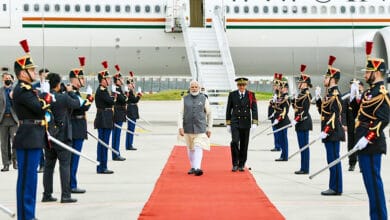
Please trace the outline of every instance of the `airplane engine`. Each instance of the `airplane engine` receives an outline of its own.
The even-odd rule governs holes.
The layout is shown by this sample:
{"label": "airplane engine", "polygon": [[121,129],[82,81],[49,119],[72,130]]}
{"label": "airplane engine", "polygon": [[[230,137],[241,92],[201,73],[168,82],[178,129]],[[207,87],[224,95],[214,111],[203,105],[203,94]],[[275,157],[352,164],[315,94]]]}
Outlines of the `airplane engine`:
{"label": "airplane engine", "polygon": [[375,35],[373,41],[374,43],[373,54],[374,52],[373,56],[377,57],[382,58],[385,60],[387,67],[389,70],[390,59],[389,55],[390,51],[390,27],[386,27],[378,31]]}

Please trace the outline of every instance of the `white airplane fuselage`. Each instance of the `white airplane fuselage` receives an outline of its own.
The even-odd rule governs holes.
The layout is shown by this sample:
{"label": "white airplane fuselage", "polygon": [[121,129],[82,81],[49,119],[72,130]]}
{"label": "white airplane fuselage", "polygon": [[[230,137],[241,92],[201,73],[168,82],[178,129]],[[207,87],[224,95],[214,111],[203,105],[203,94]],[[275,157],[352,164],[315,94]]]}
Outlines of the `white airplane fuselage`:
{"label": "white airplane fuselage", "polygon": [[[64,0],[56,2],[47,0],[37,1],[15,0],[0,0],[0,66],[9,67],[12,71],[14,58],[24,55],[18,41],[27,38],[30,44],[32,57],[39,66],[48,68],[54,72],[65,74],[78,65],[77,56],[86,56],[86,72],[95,72],[101,70],[100,62],[107,59],[113,71],[114,64],[119,64],[124,71],[132,70],[138,75],[182,75],[191,76],[187,59],[182,33],[168,33],[164,31],[167,14],[165,8],[169,0],[134,0],[130,1],[110,0],[94,0],[86,1]],[[368,40],[375,40],[374,53],[388,61],[387,53],[390,46],[390,19],[390,0],[301,0],[297,1],[291,0],[205,0],[203,4],[203,16],[205,29],[211,26],[210,15],[216,7],[225,8],[226,31],[237,75],[270,76],[275,72],[280,72],[290,76],[299,72],[300,63],[308,65],[307,72],[313,76],[322,76],[326,69],[328,56],[333,55],[338,57],[334,65],[342,70],[342,74],[349,80],[365,65],[364,43]],[[187,14],[190,10],[190,0],[183,0],[188,10]],[[91,11],[85,11],[88,4]],[[190,14],[187,21],[191,23]]]}

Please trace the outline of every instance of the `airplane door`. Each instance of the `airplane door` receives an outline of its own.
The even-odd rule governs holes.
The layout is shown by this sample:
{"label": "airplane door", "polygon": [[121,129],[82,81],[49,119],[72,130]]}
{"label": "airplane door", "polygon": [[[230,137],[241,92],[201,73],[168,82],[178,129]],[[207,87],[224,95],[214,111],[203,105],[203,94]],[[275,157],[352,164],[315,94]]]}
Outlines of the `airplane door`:
{"label": "airplane door", "polygon": [[0,28],[9,28],[10,26],[10,1],[12,0],[0,0]]}
{"label": "airplane door", "polygon": [[202,0],[190,0],[190,27],[204,27],[204,1]]}

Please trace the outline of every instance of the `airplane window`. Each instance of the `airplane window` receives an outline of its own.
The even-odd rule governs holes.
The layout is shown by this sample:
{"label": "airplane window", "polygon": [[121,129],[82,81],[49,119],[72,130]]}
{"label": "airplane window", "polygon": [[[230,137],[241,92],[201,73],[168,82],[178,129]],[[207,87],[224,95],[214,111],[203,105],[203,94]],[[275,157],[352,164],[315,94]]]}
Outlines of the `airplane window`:
{"label": "airplane window", "polygon": [[121,6],[120,5],[116,5],[115,8],[115,10],[118,14],[121,10]]}
{"label": "airplane window", "polygon": [[384,6],[379,6],[378,10],[380,14],[382,14],[386,11],[385,10]]}
{"label": "airplane window", "polygon": [[37,12],[39,11],[39,4],[34,4],[34,11]]}
{"label": "airplane window", "polygon": [[88,3],[86,6],[85,4],[85,10],[86,12],[90,12],[91,11],[91,7]]}
{"label": "airplane window", "polygon": [[55,4],[54,6],[54,10],[57,12],[61,11],[60,10],[60,5],[59,4]]}
{"label": "airplane window", "polygon": [[365,8],[366,10],[365,6],[360,6],[359,11],[360,14],[365,14]]}
{"label": "airplane window", "polygon": [[327,7],[325,6],[321,6],[321,14],[326,14],[327,12]]}
{"label": "airplane window", "polygon": [[78,4],[75,5],[75,10],[76,12],[80,12],[81,8],[82,7]]}
{"label": "airplane window", "polygon": [[226,12],[227,14],[230,13],[230,7],[228,6],[226,6]]}
{"label": "airplane window", "polygon": [[141,9],[140,5],[137,5],[135,6],[135,10],[138,14],[141,10]]}
{"label": "airplane window", "polygon": [[66,4],[64,8],[66,12],[70,12],[70,5],[68,4]]}
{"label": "airplane window", "polygon": [[303,6],[302,9],[302,13],[305,14],[306,14],[308,10],[306,6]]}
{"label": "airplane window", "polygon": [[24,4],[23,7],[24,11],[27,12],[29,11],[29,4]]}
{"label": "airplane window", "polygon": [[160,13],[161,9],[162,8],[158,5],[156,5],[155,8],[155,13]]}
{"label": "airplane window", "polygon": [[282,9],[283,13],[288,13],[288,7],[287,6],[283,6]]}
{"label": "airplane window", "polygon": [[317,14],[317,7],[316,6],[312,6],[311,9],[311,13],[313,14]]}
{"label": "airplane window", "polygon": [[239,13],[239,6],[235,6],[234,9],[234,11],[236,14]]}
{"label": "airplane window", "polygon": [[292,11],[294,14],[298,12],[298,7],[296,6],[292,6]]}
{"label": "airplane window", "polygon": [[370,6],[369,8],[369,12],[370,14],[374,14],[375,12],[375,7],[374,6]]}
{"label": "airplane window", "polygon": [[273,8],[273,13],[278,13],[278,8],[279,7],[275,6]]}
{"label": "airplane window", "polygon": [[125,8],[125,12],[130,13],[131,9],[130,5],[126,5]]}
{"label": "airplane window", "polygon": [[7,5],[5,4],[3,4],[3,11],[7,11]]}
{"label": "airplane window", "polygon": [[244,6],[244,11],[245,13],[249,13],[249,7],[248,6]]}
{"label": "airplane window", "polygon": [[145,12],[148,13],[149,13],[151,9],[149,5],[146,5],[145,8]]}
{"label": "airplane window", "polygon": [[269,11],[269,10],[268,6],[265,6],[263,7],[263,11],[266,15]]}
{"label": "airplane window", "polygon": [[45,12],[48,12],[50,9],[50,5],[49,4],[45,4],[44,7]]}
{"label": "airplane window", "polygon": [[105,8],[105,10],[108,14],[111,10],[111,6],[110,5],[106,5]]}
{"label": "airplane window", "polygon": [[95,12],[100,12],[101,10],[101,9],[100,5],[95,5]]}
{"label": "airplane window", "polygon": [[345,14],[346,11],[346,7],[345,6],[341,6],[340,8],[340,12],[343,14]]}
{"label": "airplane window", "polygon": [[254,6],[253,9],[254,13],[257,13],[255,14],[259,13],[259,7],[258,6]]}
{"label": "airplane window", "polygon": [[336,14],[337,12],[337,10],[335,6],[331,6],[330,11],[331,14]]}
{"label": "airplane window", "polygon": [[350,12],[353,14],[356,13],[356,9],[355,6],[351,6],[350,8]]}

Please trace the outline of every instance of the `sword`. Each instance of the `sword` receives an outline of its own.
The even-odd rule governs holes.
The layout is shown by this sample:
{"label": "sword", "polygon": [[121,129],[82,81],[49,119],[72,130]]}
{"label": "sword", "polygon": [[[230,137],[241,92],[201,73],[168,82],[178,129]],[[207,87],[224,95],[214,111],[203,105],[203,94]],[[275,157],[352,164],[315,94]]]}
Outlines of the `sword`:
{"label": "sword", "polygon": [[341,160],[351,155],[359,150],[356,146],[357,146],[356,144],[355,147],[351,150],[349,151],[345,154],[336,160],[332,161],[329,165],[325,167],[313,174],[309,176],[309,179],[312,179],[319,174],[328,169],[334,166],[340,162],[341,162]]}
{"label": "sword", "polygon": [[266,131],[270,128],[272,128],[272,125],[268,127],[261,131],[255,135],[251,137],[251,141],[252,140]]}
{"label": "sword", "polygon": [[136,136],[138,136],[138,133],[135,133],[131,131],[121,127],[121,126],[115,123],[114,124],[115,127],[126,131],[126,132]]}
{"label": "sword", "polygon": [[140,119],[144,121],[150,126],[152,126],[152,124],[143,118],[141,116]]}
{"label": "sword", "polygon": [[145,128],[142,126],[138,124],[134,121],[126,116],[126,119],[130,122],[136,126],[137,126],[142,129],[148,131],[152,131],[148,129],[146,128]]}
{"label": "sword", "polygon": [[99,165],[99,162],[95,160],[94,160],[87,156],[83,154],[69,146],[48,134],[48,139],[53,142],[57,144],[59,146],[73,153],[74,154],[75,154],[96,164]]}
{"label": "sword", "polygon": [[88,130],[87,133],[101,144],[108,149],[114,153],[119,156],[119,152],[111,147],[102,140],[97,137],[90,132]]}
{"label": "sword", "polygon": [[267,133],[267,135],[270,135],[278,132],[288,128],[293,126],[292,125],[291,123],[289,124],[284,126],[271,132]]}
{"label": "sword", "polygon": [[11,210],[4,206],[0,204],[0,211],[1,209],[4,213],[8,214],[11,218],[14,218],[15,217],[15,213],[11,211]]}
{"label": "sword", "polygon": [[308,144],[301,148],[296,152],[292,154],[287,158],[290,159],[296,155],[302,152],[308,148],[317,141],[321,139],[319,136],[318,138],[317,138],[313,140]]}

